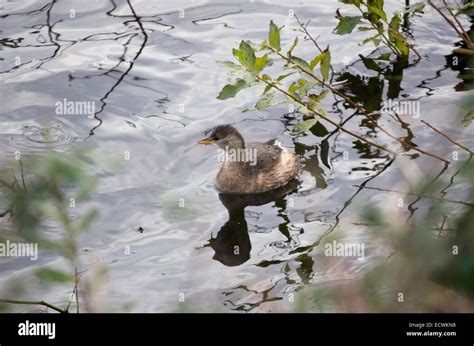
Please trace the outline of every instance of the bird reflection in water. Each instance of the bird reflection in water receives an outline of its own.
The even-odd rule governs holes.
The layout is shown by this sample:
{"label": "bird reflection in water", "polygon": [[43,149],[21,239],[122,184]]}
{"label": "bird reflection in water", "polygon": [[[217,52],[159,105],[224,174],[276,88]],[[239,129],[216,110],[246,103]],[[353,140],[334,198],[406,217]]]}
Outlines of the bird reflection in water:
{"label": "bird reflection in water", "polygon": [[249,194],[219,193],[219,199],[228,211],[229,217],[228,221],[221,227],[215,238],[211,237],[208,244],[215,252],[214,259],[227,266],[237,266],[242,264],[250,259],[251,245],[247,223],[245,217],[245,208],[248,206],[260,206],[274,201],[278,205],[285,205],[284,199],[286,195],[296,191],[300,182],[295,178],[287,184],[277,189],[261,193]]}

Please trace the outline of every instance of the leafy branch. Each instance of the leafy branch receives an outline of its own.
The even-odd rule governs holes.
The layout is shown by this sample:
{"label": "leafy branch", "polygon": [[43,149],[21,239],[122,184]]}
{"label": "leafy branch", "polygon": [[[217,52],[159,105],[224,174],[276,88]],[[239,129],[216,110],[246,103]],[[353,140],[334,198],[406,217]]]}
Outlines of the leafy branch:
{"label": "leafy branch", "polygon": [[377,47],[382,43],[392,51],[397,57],[407,59],[411,49],[417,56],[418,61],[421,57],[413,46],[409,44],[406,36],[401,33],[400,28],[403,15],[422,11],[425,5],[422,3],[417,3],[407,7],[402,11],[396,11],[390,20],[384,9],[384,0],[340,0],[342,3],[354,5],[360,12],[361,16],[343,16],[339,10],[336,11],[336,18],[340,21],[333,32],[339,35],[346,35],[351,33],[356,27],[358,31],[375,33],[361,43],[363,44],[371,42]]}
{"label": "leafy branch", "polygon": [[[294,55],[293,52],[299,43],[297,36],[286,53],[282,53],[280,33],[282,28],[278,28],[271,20],[269,27],[268,39],[260,44],[248,41],[241,42],[238,49],[233,49],[233,54],[237,62],[225,61],[218,63],[231,69],[230,75],[238,76],[234,82],[225,86],[216,98],[223,100],[234,97],[242,90],[257,85],[265,85],[262,95],[255,105],[256,110],[260,110],[279,104],[274,102],[277,92],[283,95],[285,100],[294,105],[303,116],[305,120],[297,124],[294,130],[305,132],[310,129],[321,119],[335,126],[342,131],[372,146],[396,156],[396,152],[367,139],[356,133],[347,129],[331,119],[320,105],[328,92],[340,97],[356,109],[369,120],[372,125],[391,138],[398,142],[404,147],[434,158],[448,164],[448,160],[426,151],[399,138],[380,126],[374,116],[367,111],[361,104],[357,103],[332,86],[329,80],[329,74],[331,67],[331,55],[329,46],[323,50],[319,48],[318,54],[309,62]],[[289,72],[273,78],[267,73],[263,72],[265,68],[272,66],[277,62],[283,64],[283,68]],[[257,56],[257,52],[263,52],[263,56]],[[305,34],[310,36],[309,32],[305,29]],[[312,39],[318,47],[317,42]],[[319,73],[315,72],[317,68]]]}

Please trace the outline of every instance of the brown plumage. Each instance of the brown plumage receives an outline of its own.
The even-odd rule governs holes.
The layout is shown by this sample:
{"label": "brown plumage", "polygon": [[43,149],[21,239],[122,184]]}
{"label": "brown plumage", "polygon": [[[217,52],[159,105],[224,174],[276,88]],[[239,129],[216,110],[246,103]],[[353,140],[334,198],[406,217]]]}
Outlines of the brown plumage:
{"label": "brown plumage", "polygon": [[[216,179],[216,186],[219,191],[230,193],[255,193],[269,191],[280,187],[286,184],[294,178],[298,173],[301,165],[297,156],[293,153],[281,147],[277,141],[273,140],[266,142],[256,142],[246,143],[238,131],[232,125],[222,125],[210,130],[208,138],[197,142],[201,144],[216,144],[221,150],[221,154],[225,158],[222,163]],[[239,157],[232,154],[240,153]]]}

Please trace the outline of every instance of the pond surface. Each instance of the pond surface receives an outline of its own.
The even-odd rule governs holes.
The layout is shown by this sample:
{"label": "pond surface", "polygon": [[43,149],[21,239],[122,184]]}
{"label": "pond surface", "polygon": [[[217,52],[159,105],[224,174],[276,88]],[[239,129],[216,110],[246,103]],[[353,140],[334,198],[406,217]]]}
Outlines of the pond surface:
{"label": "pond surface", "polygon": [[[370,55],[374,47],[358,45],[367,35],[355,32],[350,36],[333,35],[336,9],[343,7],[346,14],[352,11],[337,1],[231,1],[131,1],[138,22],[128,1],[37,1],[7,2],[2,16],[3,46],[1,66],[0,163],[2,170],[17,168],[15,153],[20,152],[23,158],[45,155],[47,146],[66,155],[74,148],[87,148],[96,153],[92,162],[85,162],[92,175],[99,177],[99,186],[88,203],[77,207],[77,214],[95,205],[101,213],[91,229],[80,237],[81,260],[86,270],[105,263],[108,272],[100,311],[170,312],[177,311],[227,312],[236,311],[270,312],[307,311],[317,312],[344,311],[340,306],[322,303],[306,291],[348,284],[394,254],[389,244],[374,238],[359,216],[367,205],[396,205],[399,195],[356,187],[365,184],[372,187],[408,191],[415,179],[442,171],[443,163],[412,151],[392,162],[389,156],[329,127],[314,129],[305,135],[294,135],[291,130],[302,118],[284,104],[262,111],[241,113],[258,99],[254,89],[245,90],[236,97],[222,102],[215,97],[227,82],[226,69],[216,64],[216,60],[231,60],[231,51],[242,39],[260,42],[266,37],[270,19],[284,26],[282,45],[290,45],[298,27],[291,10],[304,21],[314,18],[309,27],[323,47],[330,45],[339,88],[374,112],[388,99],[419,101],[421,117],[405,116],[406,130],[390,116],[382,117],[378,124],[447,159],[458,148],[419,122],[422,118],[472,149],[474,145],[473,127],[466,126],[459,105],[472,94],[472,77],[462,61],[453,65],[452,52],[458,39],[430,8],[423,17],[412,17],[408,28],[424,58],[413,66],[380,76],[364,67],[358,54]],[[234,124],[247,141],[262,141],[275,138],[299,155],[305,165],[296,186],[260,202],[220,198],[213,185],[218,166],[215,148],[195,145],[205,130],[223,123]],[[329,96],[322,105],[331,116],[371,139],[392,146],[395,142],[371,127],[353,108]],[[36,263],[16,258],[1,264],[0,292],[12,281],[40,265],[64,266],[61,257],[44,252]],[[41,299],[60,304],[67,300],[71,288],[31,282],[31,289],[22,298]],[[324,244],[328,239],[365,244],[365,258],[324,256]],[[58,114],[57,103],[65,101],[93,102],[93,115]],[[407,218],[426,206],[426,201],[409,198],[403,210]],[[465,190],[454,181],[444,196],[458,200]],[[308,59],[316,53],[311,43],[303,43],[297,53]],[[43,229],[53,237],[61,230],[52,222]],[[390,13],[400,8],[399,1],[386,1]],[[37,307],[16,306],[13,311],[39,311]],[[447,177],[453,176],[456,166],[450,166],[443,174]],[[459,161],[468,157],[459,151]],[[9,228],[8,221],[2,220],[2,227]],[[233,254],[237,243],[239,254]],[[25,172],[26,178],[35,172]]]}

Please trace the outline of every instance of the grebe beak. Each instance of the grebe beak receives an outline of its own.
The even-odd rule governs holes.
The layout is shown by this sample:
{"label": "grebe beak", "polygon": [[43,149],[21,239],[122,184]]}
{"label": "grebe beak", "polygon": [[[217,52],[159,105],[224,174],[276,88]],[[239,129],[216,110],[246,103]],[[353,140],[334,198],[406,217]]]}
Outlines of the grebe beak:
{"label": "grebe beak", "polygon": [[214,140],[211,138],[204,138],[206,139],[202,139],[197,142],[197,144],[209,145],[214,143]]}

